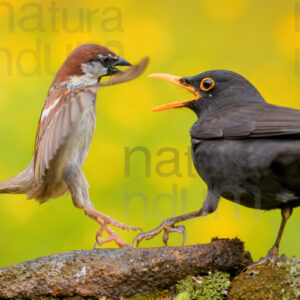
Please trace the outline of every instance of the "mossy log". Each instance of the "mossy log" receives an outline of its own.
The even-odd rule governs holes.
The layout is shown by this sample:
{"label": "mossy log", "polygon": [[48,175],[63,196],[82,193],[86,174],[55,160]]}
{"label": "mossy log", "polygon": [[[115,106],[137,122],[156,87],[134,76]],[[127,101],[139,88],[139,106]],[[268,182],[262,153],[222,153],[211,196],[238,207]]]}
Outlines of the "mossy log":
{"label": "mossy log", "polygon": [[274,266],[262,266],[253,268],[241,273],[233,278],[227,273],[218,271],[210,272],[207,274],[195,276],[190,275],[180,281],[170,289],[162,291],[155,291],[151,294],[144,296],[129,299],[131,300],[209,300],[207,299],[219,300],[300,300],[300,257],[293,257],[279,262]]}
{"label": "mossy log", "polygon": [[228,300],[266,300],[270,299],[293,300],[300,300],[300,257],[294,257],[285,261],[279,262],[275,266],[259,267],[254,268],[242,273],[234,278],[232,282]]}
{"label": "mossy log", "polygon": [[13,265],[0,269],[0,298],[21,298],[60,297],[72,297],[76,296],[90,298],[107,297],[117,299],[124,297],[131,297],[148,294],[154,290],[164,289],[169,287],[189,275],[199,275],[214,270],[224,271],[233,275],[239,272],[252,261],[249,253],[244,250],[243,243],[237,239],[215,239],[209,244],[202,244],[180,247],[139,248],[107,249],[102,249],[71,251],[38,258],[33,260]]}

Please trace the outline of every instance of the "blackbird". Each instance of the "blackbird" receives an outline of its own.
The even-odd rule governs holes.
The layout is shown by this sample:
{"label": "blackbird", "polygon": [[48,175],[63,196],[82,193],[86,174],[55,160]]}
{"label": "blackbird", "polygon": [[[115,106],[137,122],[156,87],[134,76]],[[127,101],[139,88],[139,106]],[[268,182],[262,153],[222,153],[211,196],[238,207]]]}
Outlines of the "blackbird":
{"label": "blackbird", "polygon": [[[132,80],[140,75],[147,65],[147,59],[142,60],[140,64],[133,66],[127,61],[110,50],[98,44],[83,44],[72,51],[58,71],[50,87],[41,115],[38,126],[33,157],[27,168],[19,174],[0,183],[0,193],[27,194],[29,199],[34,198],[41,203],[60,196],[69,191],[74,205],[78,208],[83,209],[85,213],[96,221],[101,226],[96,236],[97,244],[101,245],[110,241],[115,241],[118,246],[123,247],[131,246],[130,244],[123,242],[109,225],[115,226],[124,229],[138,230],[138,227],[125,225],[98,211],[94,207],[89,197],[87,181],[81,168],[86,158],[96,125],[96,96],[98,88]],[[114,75],[109,81],[98,83],[103,77]],[[98,239],[104,231],[108,232],[109,237],[101,240]],[[122,73],[117,66],[132,66]]]}
{"label": "blackbird", "polygon": [[183,243],[185,239],[185,230],[183,226],[174,226],[178,222],[212,213],[216,210],[221,197],[250,208],[265,210],[280,209],[282,216],[281,225],[274,245],[266,256],[253,265],[273,264],[277,261],[279,244],[286,222],[291,215],[294,207],[300,206],[300,110],[268,104],[259,92],[247,79],[236,73],[225,70],[211,70],[192,77],[181,77],[165,74],[151,74],[150,76],[171,82],[192,92],[195,97],[189,100],[175,102],[157,107],[151,111],[161,111],[173,108],[187,107],[196,113],[198,119],[190,129],[193,163],[199,175],[207,185],[208,189],[207,197],[200,210],[180,216],[167,219],[158,227],[152,231],[141,233],[134,240],[138,246],[141,240],[151,238],[164,231],[163,242],[167,244],[169,232],[177,232],[183,234]]}

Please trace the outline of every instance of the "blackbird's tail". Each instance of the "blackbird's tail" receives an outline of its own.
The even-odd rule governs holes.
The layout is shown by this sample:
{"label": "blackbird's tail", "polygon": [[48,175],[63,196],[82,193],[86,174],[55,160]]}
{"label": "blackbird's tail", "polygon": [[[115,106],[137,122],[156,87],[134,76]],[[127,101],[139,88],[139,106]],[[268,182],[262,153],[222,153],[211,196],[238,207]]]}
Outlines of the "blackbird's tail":
{"label": "blackbird's tail", "polygon": [[33,173],[34,175],[33,169],[34,161],[32,160],[26,169],[18,174],[2,182],[0,182],[0,193],[24,194],[28,194],[32,189],[33,185]]}

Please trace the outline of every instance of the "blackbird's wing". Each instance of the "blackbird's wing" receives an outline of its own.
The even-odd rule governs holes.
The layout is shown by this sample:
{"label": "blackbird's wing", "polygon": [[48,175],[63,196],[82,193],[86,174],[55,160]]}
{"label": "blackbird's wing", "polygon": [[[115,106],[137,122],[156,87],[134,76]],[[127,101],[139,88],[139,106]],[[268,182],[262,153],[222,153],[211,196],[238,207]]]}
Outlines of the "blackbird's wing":
{"label": "blackbird's wing", "polygon": [[228,106],[224,107],[204,118],[200,118],[191,128],[191,137],[195,139],[240,139],[272,137],[289,138],[297,138],[298,134],[300,139],[300,110],[277,106],[265,103],[251,103],[230,107]]}
{"label": "blackbird's wing", "polygon": [[66,137],[68,136],[72,128],[72,125],[78,121],[85,110],[95,102],[97,88],[79,88],[71,90],[64,89],[64,92],[56,98],[46,101],[39,123],[38,128],[35,146],[34,177],[35,182],[39,181],[45,173],[45,171],[49,168],[49,164]]}
{"label": "blackbird's wing", "polygon": [[128,81],[134,79],[142,73],[146,67],[148,62],[148,58],[144,58],[139,64],[135,65],[123,72],[119,72],[108,81],[85,87],[72,89],[68,89],[65,87],[50,89],[49,93],[44,106],[40,119],[38,127],[35,146],[34,165],[34,181],[37,182],[42,178],[49,166],[51,161],[61,145],[71,131],[73,124],[77,122],[81,117],[83,112],[92,105],[94,105],[96,98],[97,89],[103,86],[108,86]]}

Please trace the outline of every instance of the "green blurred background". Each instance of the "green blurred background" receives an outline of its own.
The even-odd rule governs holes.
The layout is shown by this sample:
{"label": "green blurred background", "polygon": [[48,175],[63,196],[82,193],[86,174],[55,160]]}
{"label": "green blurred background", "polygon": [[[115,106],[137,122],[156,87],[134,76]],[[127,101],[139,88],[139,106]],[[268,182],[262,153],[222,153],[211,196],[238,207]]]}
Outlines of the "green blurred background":
{"label": "green blurred background", "polygon": [[[190,145],[189,128],[196,120],[193,113],[184,109],[150,114],[149,109],[157,105],[190,97],[189,93],[179,88],[145,76],[152,72],[165,72],[177,75],[190,76],[211,69],[219,68],[232,70],[242,74],[252,82],[269,102],[300,109],[300,77],[298,55],[300,47],[299,16],[299,1],[255,0],[142,1],[138,0],[62,1],[13,1],[0,3],[0,59],[1,63],[0,74],[1,81],[0,98],[0,180],[4,180],[24,169],[31,160],[37,124],[41,110],[54,74],[70,51],[78,45],[87,42],[94,42],[107,46],[134,64],[147,54],[151,59],[149,67],[141,77],[132,82],[103,89],[98,94],[98,116],[96,132],[83,170],[90,184],[90,196],[97,209],[123,222],[149,230],[158,225],[164,218],[199,209],[205,197],[206,188],[200,178],[190,171],[186,153]],[[92,248],[98,225],[73,206],[69,194],[41,205],[21,195],[0,195],[0,266],[62,251]],[[216,213],[210,216],[186,222],[187,244],[210,242],[212,237],[240,237],[255,259],[265,255],[274,242],[280,223],[280,211],[259,212],[222,200]],[[289,256],[300,254],[300,209],[296,209],[286,228],[280,250]],[[145,155],[142,151],[133,153],[126,169],[125,150],[141,146],[148,158],[147,167],[151,174],[145,174]],[[162,246],[161,236],[149,241],[142,242],[141,247]],[[136,234],[117,230],[125,241],[131,242]],[[182,237],[172,234],[171,245],[179,245]],[[177,164],[165,162],[175,158]]]}

